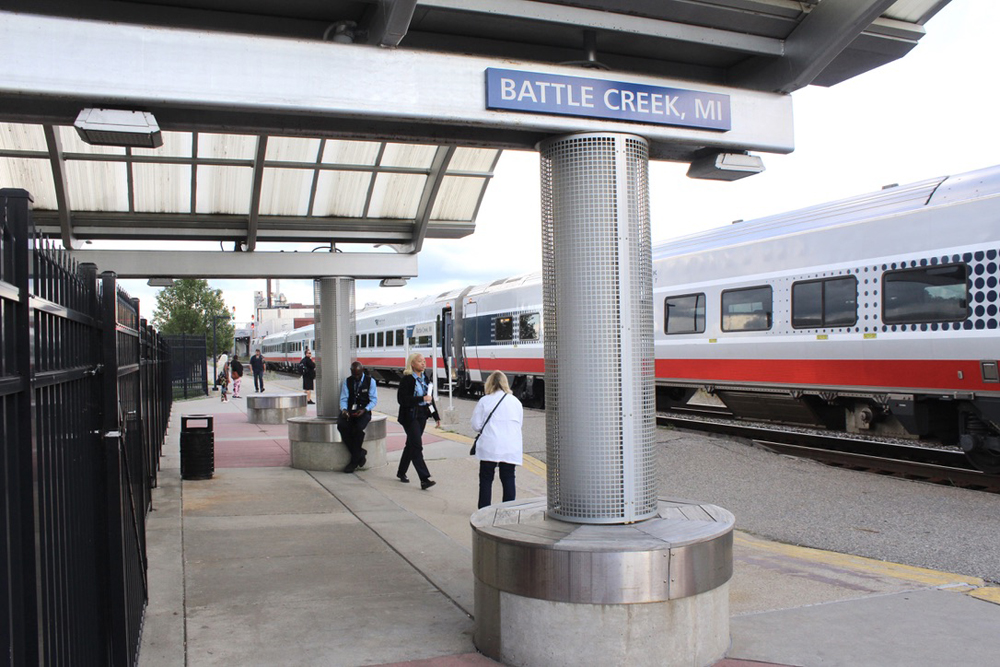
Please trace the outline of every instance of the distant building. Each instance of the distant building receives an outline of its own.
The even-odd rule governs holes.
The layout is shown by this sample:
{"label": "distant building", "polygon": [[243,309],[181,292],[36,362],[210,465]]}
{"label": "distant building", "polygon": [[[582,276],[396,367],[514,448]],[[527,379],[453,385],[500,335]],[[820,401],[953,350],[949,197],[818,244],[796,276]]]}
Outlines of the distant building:
{"label": "distant building", "polygon": [[284,294],[273,295],[268,306],[268,300],[263,292],[257,291],[255,295],[253,331],[252,338],[258,338],[279,332],[291,330],[314,323],[315,319],[315,306],[306,304],[288,304]]}

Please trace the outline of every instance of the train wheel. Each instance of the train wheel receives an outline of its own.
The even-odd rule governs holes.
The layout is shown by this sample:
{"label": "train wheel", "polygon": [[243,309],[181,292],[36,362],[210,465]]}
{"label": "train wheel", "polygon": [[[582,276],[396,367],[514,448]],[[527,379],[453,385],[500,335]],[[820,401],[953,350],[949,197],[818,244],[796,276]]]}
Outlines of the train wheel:
{"label": "train wheel", "polygon": [[1000,472],[1000,436],[994,435],[965,433],[960,437],[959,442],[968,460],[978,469],[986,473],[995,474]]}
{"label": "train wheel", "polygon": [[984,449],[979,449],[966,452],[966,456],[972,465],[983,472],[991,474],[996,474],[1000,473],[1000,455]]}

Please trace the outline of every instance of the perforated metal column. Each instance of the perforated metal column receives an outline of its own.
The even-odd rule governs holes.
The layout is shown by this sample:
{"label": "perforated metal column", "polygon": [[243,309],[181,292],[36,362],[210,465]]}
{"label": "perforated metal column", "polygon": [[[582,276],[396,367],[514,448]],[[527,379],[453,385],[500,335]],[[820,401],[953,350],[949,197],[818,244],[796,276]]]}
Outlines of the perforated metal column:
{"label": "perforated metal column", "polygon": [[319,305],[315,312],[316,349],[314,355],[317,366],[316,390],[317,416],[322,418],[337,419],[339,412],[340,382],[350,373],[350,365],[356,357],[355,340],[355,280],[346,278],[323,278],[314,281],[314,303]]}
{"label": "perforated metal column", "polygon": [[538,144],[541,155],[543,262],[548,478],[548,512],[553,517],[579,523],[630,523],[656,514],[656,479],[653,455],[654,433],[654,363],[652,305],[652,268],[648,197],[648,144],[639,136],[610,134],[581,134],[552,139]]}

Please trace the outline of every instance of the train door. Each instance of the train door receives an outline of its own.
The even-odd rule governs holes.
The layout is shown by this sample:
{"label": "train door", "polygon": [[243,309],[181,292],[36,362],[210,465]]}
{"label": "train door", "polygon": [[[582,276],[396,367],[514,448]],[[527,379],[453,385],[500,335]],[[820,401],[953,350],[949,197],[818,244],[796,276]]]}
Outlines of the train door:
{"label": "train door", "polygon": [[464,325],[465,333],[463,343],[463,355],[466,361],[468,383],[482,383],[479,355],[480,344],[479,335],[480,328],[478,324],[478,302],[474,300],[469,300],[465,307]]}
{"label": "train door", "polygon": [[447,306],[442,309],[441,319],[442,325],[439,339],[440,345],[440,353],[444,363],[445,376],[444,380],[446,384],[453,377],[452,372],[454,333],[454,327],[453,314],[451,306]]}

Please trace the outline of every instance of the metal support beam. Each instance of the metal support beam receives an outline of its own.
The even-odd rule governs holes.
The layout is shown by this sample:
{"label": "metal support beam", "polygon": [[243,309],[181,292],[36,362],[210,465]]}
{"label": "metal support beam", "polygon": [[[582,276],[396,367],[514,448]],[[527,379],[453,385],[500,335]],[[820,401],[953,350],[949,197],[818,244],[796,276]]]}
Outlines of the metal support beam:
{"label": "metal support beam", "polygon": [[784,57],[777,59],[754,59],[736,70],[731,80],[736,85],[778,93],[790,93],[808,85],[869,26],[894,4],[897,0],[824,0],[811,11],[785,41]]}
{"label": "metal support beam", "polygon": [[417,3],[417,0],[378,0],[372,15],[365,27],[368,33],[367,43],[387,47],[397,47],[407,32]]}
{"label": "metal support beam", "polygon": [[79,262],[91,262],[104,270],[114,271],[120,278],[149,278],[158,277],[187,278],[194,277],[210,279],[259,277],[309,279],[331,274],[358,279],[380,279],[390,277],[413,277],[417,275],[417,254],[376,253],[328,253],[183,251],[79,250],[74,250],[70,255]]}
{"label": "metal support beam", "polygon": [[[791,97],[661,77],[587,72],[587,76],[632,83],[727,94],[731,99],[731,114],[740,121],[726,132],[632,122],[485,109],[484,71],[497,63],[493,58],[400,49],[373,49],[351,44],[282,39],[214,32],[209,40],[202,31],[79,21],[0,11],[0,106],[42,117],[78,112],[74,99],[102,99],[106,105],[139,108],[153,112],[163,130],[232,130],[373,138],[491,147],[533,149],[537,142],[553,135],[585,131],[608,131],[639,134],[650,142],[651,159],[682,159],[707,146],[725,150],[788,153],[794,148]],[[580,68],[528,62],[510,65],[541,73],[581,76]],[[364,85],[359,85],[358,72],[364,72]],[[113,91],[106,83],[116,81]]]}
{"label": "metal support beam", "polygon": [[599,31],[605,30],[632,34],[639,37],[665,38],[679,42],[712,47],[722,44],[735,51],[756,55],[781,56],[783,47],[780,39],[765,37],[670,21],[655,20],[648,17],[546,2],[536,2],[532,0],[507,0],[500,2],[493,0],[421,0],[421,6],[456,10],[472,13],[500,15],[514,15],[559,25],[584,26]]}
{"label": "metal support beam", "polygon": [[262,184],[267,144],[267,135],[260,135],[257,139],[257,143],[253,169],[253,178],[247,233],[246,250],[253,251],[256,246]]}
{"label": "metal support beam", "polygon": [[431,172],[426,181],[419,204],[420,217],[416,220],[413,237],[413,252],[418,252],[422,249],[422,245],[427,233],[433,203],[441,186],[443,179],[455,150],[455,146],[442,146],[437,149],[431,165]]}
{"label": "metal support beam", "polygon": [[76,239],[73,234],[72,218],[62,152],[61,141],[53,126],[46,124],[43,128],[48,150],[53,179],[58,210],[61,236],[64,247],[69,250],[73,250]]}

